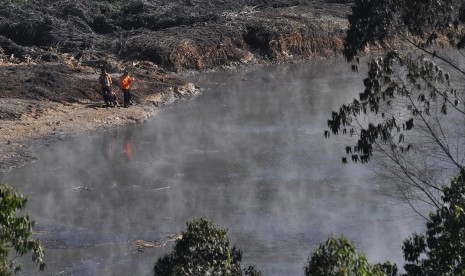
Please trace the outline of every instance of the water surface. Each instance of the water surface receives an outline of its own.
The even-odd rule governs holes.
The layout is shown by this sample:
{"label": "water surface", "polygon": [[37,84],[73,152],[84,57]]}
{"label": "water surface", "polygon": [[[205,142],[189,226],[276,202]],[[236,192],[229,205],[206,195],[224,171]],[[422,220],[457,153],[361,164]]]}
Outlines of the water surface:
{"label": "water surface", "polygon": [[[303,275],[303,268],[310,252],[330,234],[345,235],[356,242],[373,262],[388,258],[397,262],[402,260],[401,241],[415,230],[420,230],[421,223],[413,219],[408,208],[381,195],[376,188],[378,180],[368,167],[358,164],[341,165],[341,158],[346,141],[341,138],[325,139],[323,133],[330,112],[362,91],[362,73],[355,75],[344,61],[336,60],[248,69],[242,72],[217,72],[191,77],[205,91],[197,98],[166,107],[153,119],[141,125],[78,137],[43,148],[37,152],[39,160],[24,167],[0,175],[0,181],[8,183],[30,197],[28,212],[37,222],[37,236],[47,247],[47,274],[74,275],[150,275],[156,258],[171,250],[171,246],[139,252],[133,243],[135,239],[155,240],[184,229],[186,220],[205,215],[229,230],[231,241],[244,252],[243,264],[254,264],[267,275]],[[27,268],[26,275],[36,271]]]}

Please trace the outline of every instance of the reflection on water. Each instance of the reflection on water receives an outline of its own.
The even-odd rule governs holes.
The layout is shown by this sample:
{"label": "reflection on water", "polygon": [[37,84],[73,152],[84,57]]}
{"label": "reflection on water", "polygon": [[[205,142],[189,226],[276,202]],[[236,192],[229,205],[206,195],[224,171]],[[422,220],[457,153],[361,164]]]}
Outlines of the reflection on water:
{"label": "reflection on water", "polygon": [[125,136],[123,150],[125,157],[129,159],[132,157],[132,153],[133,153],[132,149],[131,132],[127,132]]}
{"label": "reflection on water", "polygon": [[132,241],[138,239],[153,241],[184,229],[186,220],[199,216],[209,216],[220,225],[229,228],[231,240],[244,252],[244,263],[255,264],[267,275],[302,275],[305,262],[310,252],[331,233],[344,234],[357,242],[373,261],[387,259],[401,262],[401,241],[420,225],[404,213],[408,208],[394,204],[378,193],[376,187],[377,180],[367,167],[358,164],[340,165],[344,142],[343,138],[325,139],[323,134],[328,114],[341,104],[348,101],[362,89],[359,75],[351,73],[346,63],[340,60],[253,69],[238,73],[213,73],[196,76],[194,81],[206,89],[198,98],[168,107],[150,122],[137,126],[91,135],[85,135],[44,148],[38,152],[39,160],[22,168],[0,175],[0,181],[7,182],[30,197],[28,212],[38,222],[37,235],[47,246],[47,273],[60,273],[64,275],[150,275],[155,258],[169,251],[170,247],[139,252]]}

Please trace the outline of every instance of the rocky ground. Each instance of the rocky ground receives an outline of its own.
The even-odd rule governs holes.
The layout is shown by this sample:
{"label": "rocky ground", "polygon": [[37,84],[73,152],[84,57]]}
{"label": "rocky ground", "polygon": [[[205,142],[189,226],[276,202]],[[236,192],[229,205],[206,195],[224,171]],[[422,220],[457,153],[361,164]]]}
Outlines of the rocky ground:
{"label": "rocky ground", "polygon": [[[158,107],[199,92],[199,88],[183,79],[183,74],[189,70],[228,69],[259,63],[282,62],[339,55],[342,51],[344,34],[347,27],[346,15],[350,12],[350,5],[341,1],[309,1],[297,0],[265,1],[254,0],[220,1],[181,0],[175,1],[89,1],[47,1],[43,0],[17,1],[4,1],[0,14],[0,171],[8,170],[34,159],[33,150],[40,146],[79,133],[140,122],[152,116]],[[128,108],[106,108],[103,104],[97,88],[98,71],[101,66],[106,67],[115,80],[125,68],[137,78],[133,88],[135,105]],[[116,88],[120,98],[122,102],[121,91]]]}

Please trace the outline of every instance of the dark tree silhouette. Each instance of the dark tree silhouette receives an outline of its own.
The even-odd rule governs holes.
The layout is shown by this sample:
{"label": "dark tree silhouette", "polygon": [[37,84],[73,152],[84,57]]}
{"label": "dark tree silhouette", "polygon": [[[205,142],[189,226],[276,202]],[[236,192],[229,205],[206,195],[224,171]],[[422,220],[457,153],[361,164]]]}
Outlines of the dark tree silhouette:
{"label": "dark tree silhouette", "polygon": [[[449,176],[454,175],[464,167],[465,155],[465,130],[462,125],[465,120],[465,92],[464,87],[465,73],[463,65],[463,48],[465,44],[465,34],[463,26],[465,22],[465,2],[452,0],[356,0],[349,18],[350,25],[345,43],[344,55],[354,66],[358,66],[358,53],[369,48],[379,48],[383,50],[383,54],[368,61],[368,76],[364,80],[365,90],[360,93],[358,98],[334,111],[328,121],[329,131],[338,135],[342,129],[349,129],[345,135],[351,137],[353,155],[364,156],[362,161],[376,160],[377,171],[384,175],[394,187],[390,190],[394,195],[410,204],[414,210],[423,215],[424,209],[431,210],[441,206],[442,187],[447,185]],[[407,47],[411,50],[395,51],[399,46]],[[352,158],[355,163],[360,160]]]}

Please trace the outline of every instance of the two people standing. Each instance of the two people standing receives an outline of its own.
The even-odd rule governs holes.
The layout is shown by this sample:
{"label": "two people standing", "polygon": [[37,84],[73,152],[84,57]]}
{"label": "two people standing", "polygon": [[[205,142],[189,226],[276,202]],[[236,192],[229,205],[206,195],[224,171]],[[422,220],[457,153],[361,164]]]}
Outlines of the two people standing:
{"label": "two people standing", "polygon": [[[107,106],[111,107],[115,107],[117,104],[116,98],[116,94],[112,90],[112,86],[113,82],[111,76],[107,72],[104,66],[101,70],[101,73],[99,77],[99,87],[104,101]],[[134,82],[134,77],[130,76],[128,71],[126,69],[122,75],[121,74],[120,81],[120,88],[122,89],[124,96],[124,107],[128,108],[131,104],[131,92],[130,88],[132,83]]]}

